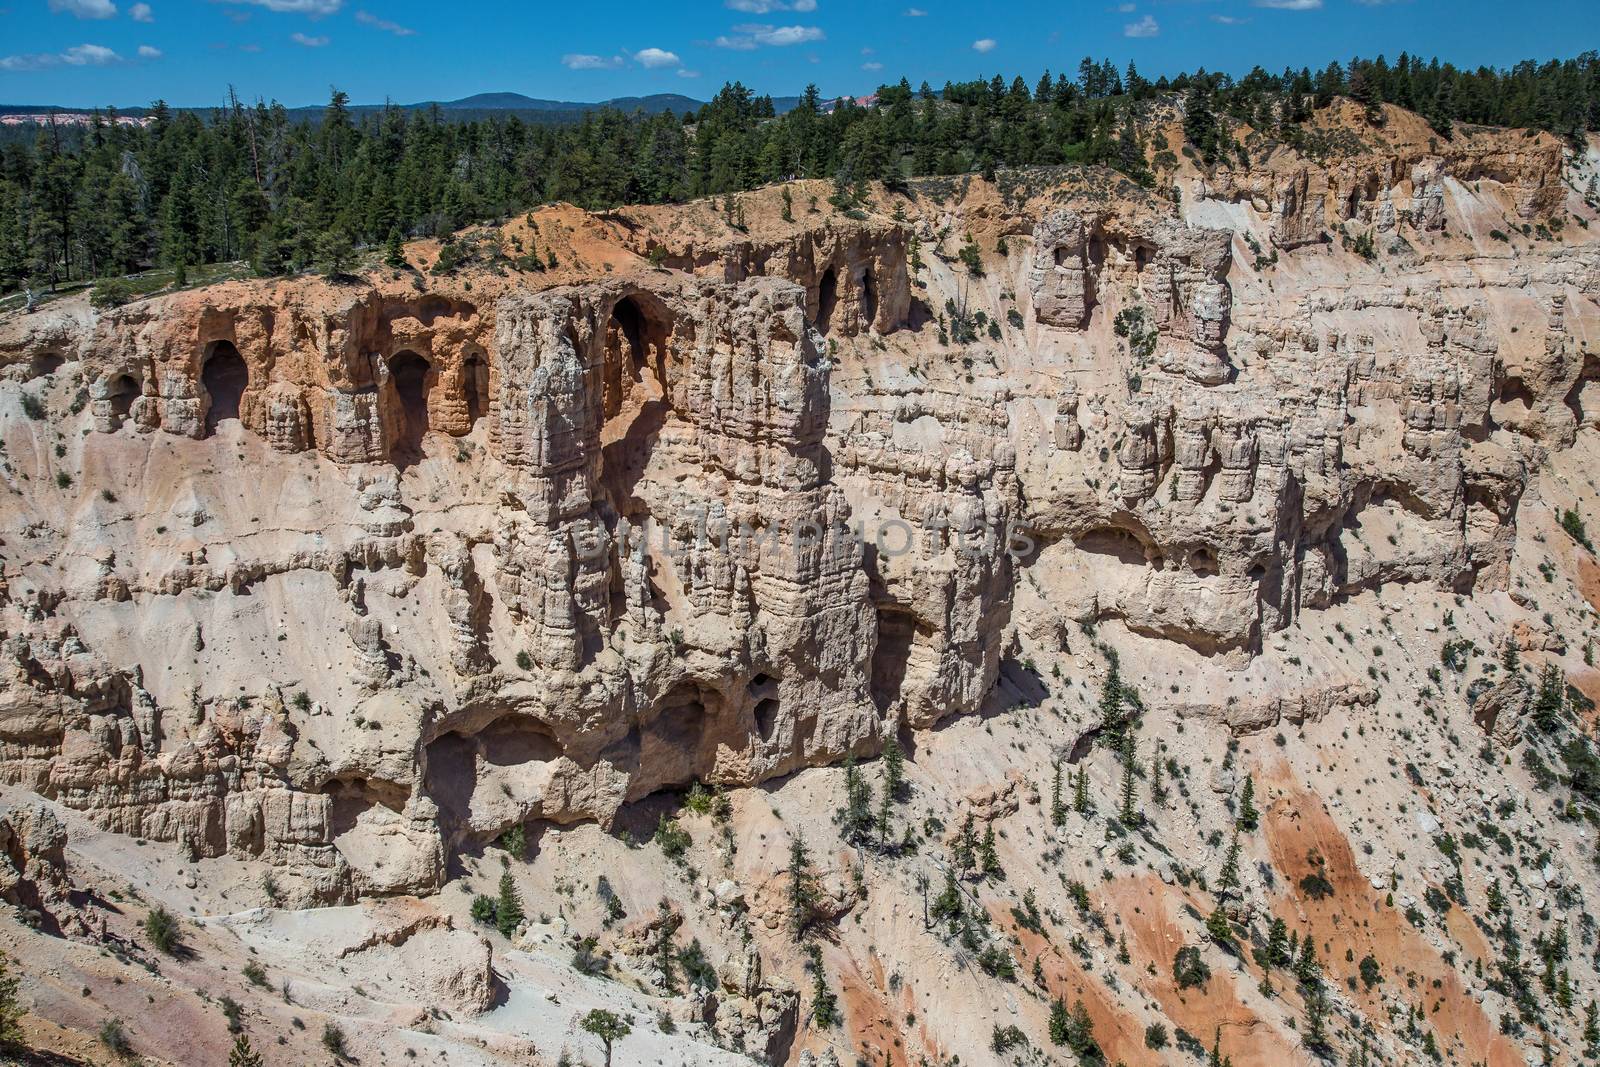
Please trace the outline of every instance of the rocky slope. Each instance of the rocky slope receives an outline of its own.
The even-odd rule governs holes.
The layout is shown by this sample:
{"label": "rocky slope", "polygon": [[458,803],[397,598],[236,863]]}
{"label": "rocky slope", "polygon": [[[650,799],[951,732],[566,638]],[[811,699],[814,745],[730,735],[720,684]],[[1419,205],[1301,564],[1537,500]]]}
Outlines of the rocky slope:
{"label": "rocky slope", "polygon": [[[1177,1063],[1216,1049],[1239,1066],[1340,1060],[1508,1064],[1580,1057],[1596,979],[1588,786],[1557,753],[1593,721],[1592,642],[1600,569],[1566,512],[1600,530],[1600,252],[1593,144],[1577,154],[1545,135],[1465,128],[1447,143],[1396,109],[1380,127],[1339,105],[1317,117],[1317,159],[1252,138],[1251,165],[1204,172],[1173,148],[1155,195],[1110,172],[1074,169],[920,181],[852,203],[804,181],[715,202],[589,215],[561,206],[409,253],[407,270],[217,285],[100,311],[71,298],[0,321],[0,783],[4,948],[22,960],[29,1040],[92,1060],[95,1029],[114,1016],[147,1060],[190,1064],[226,1055],[225,996],[270,1062],[306,1062],[335,1025],[360,1059],[543,1063],[602,1056],[576,1020],[594,1006],[631,1017],[619,1062],[1073,1063],[1086,1017],[1106,1062]],[[885,830],[851,834],[846,779],[880,792],[889,743],[910,754]],[[530,919],[498,932],[468,914],[473,893],[494,893],[504,861]],[[1273,918],[1317,948],[1323,977],[1298,981],[1266,947]],[[819,881],[803,937],[790,924],[793,843],[805,841]],[[138,925],[157,903],[186,916],[186,953],[161,956]],[[1538,697],[1550,664],[1574,721],[1553,727]],[[1066,1043],[1052,1039],[1052,1003],[1082,1007]],[[1180,948],[1209,967],[1206,981],[1179,982]],[[530,248],[558,266],[519,271]]]}

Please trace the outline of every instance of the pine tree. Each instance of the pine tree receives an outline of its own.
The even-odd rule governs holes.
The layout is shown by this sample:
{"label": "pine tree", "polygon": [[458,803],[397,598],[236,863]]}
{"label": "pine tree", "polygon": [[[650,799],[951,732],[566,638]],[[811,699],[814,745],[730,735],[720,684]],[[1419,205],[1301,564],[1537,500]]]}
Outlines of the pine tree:
{"label": "pine tree", "polygon": [[1185,139],[1197,149],[1207,165],[1216,163],[1218,155],[1217,121],[1213,112],[1208,80],[1198,74],[1191,82],[1185,101],[1185,115],[1183,125]]}
{"label": "pine tree", "polygon": [[807,968],[811,971],[813,983],[812,1008],[813,1020],[818,1028],[826,1030],[832,1028],[839,1020],[836,997],[828,987],[821,957],[820,947],[814,941],[807,945],[808,961]]}
{"label": "pine tree", "polygon": [[1315,945],[1312,938],[1309,934],[1301,941],[1299,957],[1295,964],[1294,972],[1297,979],[1302,983],[1308,986],[1319,984],[1321,976],[1321,967],[1317,959]]}
{"label": "pine tree", "polygon": [[1052,826],[1063,826],[1066,818],[1066,808],[1062,798],[1062,779],[1061,760],[1054,761],[1051,792],[1050,815]]}
{"label": "pine tree", "polygon": [[969,813],[966,817],[956,841],[953,862],[956,869],[962,872],[970,871],[975,865],[977,842],[974,826],[973,816]]}
{"label": "pine tree", "polygon": [[1328,1039],[1326,1029],[1326,1018],[1327,1008],[1326,997],[1320,986],[1312,988],[1306,999],[1306,1021],[1303,1033],[1306,1046],[1314,1051],[1323,1052],[1328,1049]]}
{"label": "pine tree", "polygon": [[229,1067],[264,1067],[264,1061],[260,1054],[256,1052],[246,1034],[241,1032],[236,1037],[229,1054]]}
{"label": "pine tree", "polygon": [[1257,827],[1259,820],[1259,813],[1254,803],[1255,789],[1253,782],[1253,776],[1247,775],[1241,796],[1237,824],[1238,828],[1248,831],[1253,831]]}
{"label": "pine tree", "polygon": [[1143,821],[1143,817],[1137,806],[1136,785],[1135,781],[1138,762],[1133,734],[1129,733],[1125,739],[1123,749],[1123,770],[1121,784],[1120,820],[1126,827],[1138,826]]}
{"label": "pine tree", "polygon": [[1239,867],[1240,845],[1237,829],[1233,836],[1222,867],[1218,877],[1218,885],[1220,893],[1225,894],[1239,885]]}
{"label": "pine tree", "polygon": [[1270,923],[1267,944],[1260,962],[1267,967],[1285,967],[1293,960],[1293,953],[1289,950],[1286,924],[1283,919],[1275,917]]}
{"label": "pine tree", "polygon": [[958,924],[964,915],[964,906],[954,870],[947,870],[945,884],[941,891],[934,901],[931,914],[934,919],[948,921],[952,929]]}
{"label": "pine tree", "polygon": [[1233,930],[1226,914],[1221,907],[1217,907],[1208,916],[1205,924],[1208,934],[1215,943],[1224,946],[1230,946],[1233,941]]}
{"label": "pine tree", "polygon": [[861,845],[871,839],[875,819],[872,807],[872,789],[851,757],[845,761],[845,781],[846,805],[836,813],[836,821],[840,828],[843,839],[852,844]]}
{"label": "pine tree", "polygon": [[886,851],[889,846],[893,811],[892,806],[891,794],[886,785],[882,792],[878,816],[879,848]]}
{"label": "pine tree", "polygon": [[1583,1038],[1585,1045],[1585,1055],[1591,1059],[1600,1058],[1600,1007],[1595,1001],[1591,1000],[1585,1009],[1585,1021],[1583,1031]]}
{"label": "pine tree", "polygon": [[883,787],[887,796],[891,799],[897,801],[902,797],[905,789],[904,770],[904,752],[896,739],[892,738],[886,744],[883,751],[883,768],[884,772]]}
{"label": "pine tree", "polygon": [[390,229],[386,242],[385,257],[385,263],[392,268],[399,269],[406,265],[401,233],[398,226]]}
{"label": "pine tree", "polygon": [[1158,739],[1151,763],[1151,791],[1152,797],[1156,804],[1164,807],[1167,796],[1167,791],[1163,783],[1162,744]]}
{"label": "pine tree", "polygon": [[1058,997],[1052,1001],[1050,1012],[1048,1028],[1051,1041],[1056,1045],[1063,1045],[1067,1041],[1070,1025],[1070,1018],[1067,1007],[1062,999]]}
{"label": "pine tree", "polygon": [[1090,809],[1087,778],[1085,764],[1079,763],[1074,782],[1074,795],[1073,810],[1080,815],[1085,815],[1089,813]]}
{"label": "pine tree", "polygon": [[992,823],[987,825],[978,854],[980,868],[985,876],[1004,876],[997,853],[995,832]]}
{"label": "pine tree", "polygon": [[789,926],[791,935],[798,939],[806,933],[814,917],[819,897],[817,882],[802,835],[797,834],[791,844],[789,871]]}
{"label": "pine tree", "polygon": [[512,937],[523,920],[524,916],[520,895],[510,870],[506,869],[500,878],[495,910],[495,922],[500,933],[508,939]]}

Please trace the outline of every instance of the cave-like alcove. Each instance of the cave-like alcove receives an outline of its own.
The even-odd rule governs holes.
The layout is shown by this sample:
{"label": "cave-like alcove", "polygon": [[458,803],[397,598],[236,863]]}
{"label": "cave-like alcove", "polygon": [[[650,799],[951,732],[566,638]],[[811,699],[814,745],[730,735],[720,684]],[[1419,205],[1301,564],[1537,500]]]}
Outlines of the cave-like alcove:
{"label": "cave-like alcove", "polygon": [[222,340],[212,345],[202,367],[201,384],[206,404],[206,435],[210,436],[221,422],[239,419],[241,399],[249,384],[248,368],[233,342]]}

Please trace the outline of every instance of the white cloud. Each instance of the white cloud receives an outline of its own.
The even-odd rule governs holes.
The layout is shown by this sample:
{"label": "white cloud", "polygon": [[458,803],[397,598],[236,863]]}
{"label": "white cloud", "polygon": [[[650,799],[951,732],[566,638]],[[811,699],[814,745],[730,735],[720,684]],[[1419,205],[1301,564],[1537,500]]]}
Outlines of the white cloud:
{"label": "white cloud", "polygon": [[614,69],[619,68],[625,64],[621,56],[602,56],[590,54],[569,53],[562,56],[561,63],[570,70],[591,70]]}
{"label": "white cloud", "polygon": [[70,65],[79,66],[102,66],[120,62],[121,57],[110,48],[94,44],[85,44],[69,48],[62,55],[62,61]]}
{"label": "white cloud", "polygon": [[145,59],[157,59],[162,58],[163,54],[161,50],[152,46],[146,45],[139,45],[137,52],[139,57]]}
{"label": "white cloud", "polygon": [[291,33],[290,38],[293,42],[308,48],[317,48],[324,47],[330,43],[330,38],[326,36],[310,36],[300,32]]}
{"label": "white cloud", "polygon": [[1124,28],[1124,36],[1131,38],[1153,38],[1160,35],[1160,25],[1153,16],[1147,14],[1141,19],[1134,23],[1126,24]]}
{"label": "white cloud", "polygon": [[136,22],[145,23],[154,23],[153,11],[150,5],[146,3],[136,3],[129,10],[129,17]]}
{"label": "white cloud", "polygon": [[1117,8],[1118,12],[1124,14],[1132,14],[1136,9],[1136,4],[1132,3],[1122,3]]}
{"label": "white cloud", "polygon": [[700,72],[683,68],[679,68],[676,72],[677,76],[690,79],[700,77]]}
{"label": "white cloud", "polygon": [[1224,25],[1242,25],[1250,22],[1250,19],[1218,14],[1214,14],[1209,17],[1214,22]]}
{"label": "white cloud", "polygon": [[882,70],[884,65],[880,62],[871,61],[861,64],[862,71],[874,72]]}
{"label": "white cloud", "polygon": [[356,22],[399,36],[414,36],[417,31],[389,20],[384,19],[365,10],[358,10],[355,16]]}
{"label": "white cloud", "polygon": [[817,8],[817,0],[725,0],[725,6],[730,9],[748,14],[763,15],[778,11],[790,11],[800,13],[814,12]]}
{"label": "white cloud", "polygon": [[914,7],[905,9],[904,16],[913,18],[926,17],[928,13],[925,10]]}
{"label": "white cloud", "polygon": [[0,57],[0,71],[18,72],[45,69],[64,65],[80,67],[93,66],[106,66],[122,62],[122,57],[110,48],[94,44],[84,44],[71,47],[59,53],[40,53],[13,55]]}
{"label": "white cloud", "polygon": [[49,10],[56,14],[67,13],[81,19],[106,19],[114,17],[117,12],[116,5],[110,0],[49,0]]}
{"label": "white cloud", "polygon": [[682,62],[679,56],[673,52],[653,47],[648,47],[633,54],[634,61],[645,68],[654,69],[680,67]]}
{"label": "white cloud", "polygon": [[279,13],[301,14],[317,17],[335,14],[343,8],[343,0],[223,0],[228,3],[254,5]]}
{"label": "white cloud", "polygon": [[817,27],[795,25],[782,27],[759,24],[744,24],[733,27],[735,34],[719,36],[712,42],[716,47],[747,51],[762,46],[781,47],[824,40],[824,31]]}
{"label": "white cloud", "polygon": [[987,38],[974,41],[971,47],[981,54],[986,54],[991,51],[997,46],[997,42],[993,39]]}
{"label": "white cloud", "polygon": [[1323,0],[1255,0],[1256,6],[1260,7],[1291,11],[1303,11],[1320,9],[1323,5]]}

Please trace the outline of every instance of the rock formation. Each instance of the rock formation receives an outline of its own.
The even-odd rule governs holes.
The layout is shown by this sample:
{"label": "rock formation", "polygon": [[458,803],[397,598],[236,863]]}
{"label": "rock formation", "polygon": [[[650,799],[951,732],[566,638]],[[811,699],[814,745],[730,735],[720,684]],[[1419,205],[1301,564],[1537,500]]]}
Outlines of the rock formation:
{"label": "rock formation", "polygon": [[[1583,450],[1600,421],[1600,249],[1586,223],[1600,217],[1563,183],[1562,145],[1515,131],[1473,131],[1442,145],[1397,111],[1380,138],[1328,161],[1279,147],[1246,168],[1172,171],[1170,199],[1107,172],[1072,169],[877,190],[858,219],[827,209],[778,220],[775,188],[744,197],[754,223],[734,232],[710,205],[626,209],[595,218],[560,207],[508,225],[562,228],[580,253],[559,272],[372,270],[358,281],[235,281],[96,311],[73,299],[0,320],[4,517],[0,550],[0,778],[120,835],[177,844],[192,861],[248,861],[270,870],[275,905],[329,905],[400,896],[392,911],[355,911],[371,936],[333,954],[415,974],[403,994],[476,1015],[503,995],[487,941],[414,909],[508,832],[625,824],[630,810],[692,783],[735,790],[862,756],[977,712],[1036,705],[1089,671],[1100,625],[1217,678],[1214,692],[1143,692],[1148,709],[1241,736],[1373,715],[1386,697],[1378,675],[1289,677],[1274,649],[1307,643],[1323,612],[1399,588],[1502,604],[1517,594],[1520,521],[1543,467]],[[799,998],[746,939],[693,1013],[724,1045],[776,1059],[798,1055]],[[15,805],[0,816],[0,898],[37,911],[63,895],[63,836],[47,809]],[[1509,677],[1472,692],[1470,715],[1486,736],[1514,745],[1530,689]],[[961,818],[1004,824],[1041,805],[1020,774],[960,804],[940,841],[957,841]],[[1506,658],[1569,654],[1556,626],[1527,611]],[[781,878],[750,894],[771,938],[783,927]],[[1075,763],[1107,722],[1084,711],[1065,718]],[[745,906],[732,881],[712,904],[727,937]],[[624,935],[641,968],[665,933],[647,924]],[[267,945],[276,919],[229,919],[237,937]],[[838,867],[835,923],[863,898]],[[983,250],[980,272],[954,255],[967,235]],[[556,943],[540,931],[560,916],[521,929],[523,946]],[[1371,237],[1372,258],[1343,241]]]}

